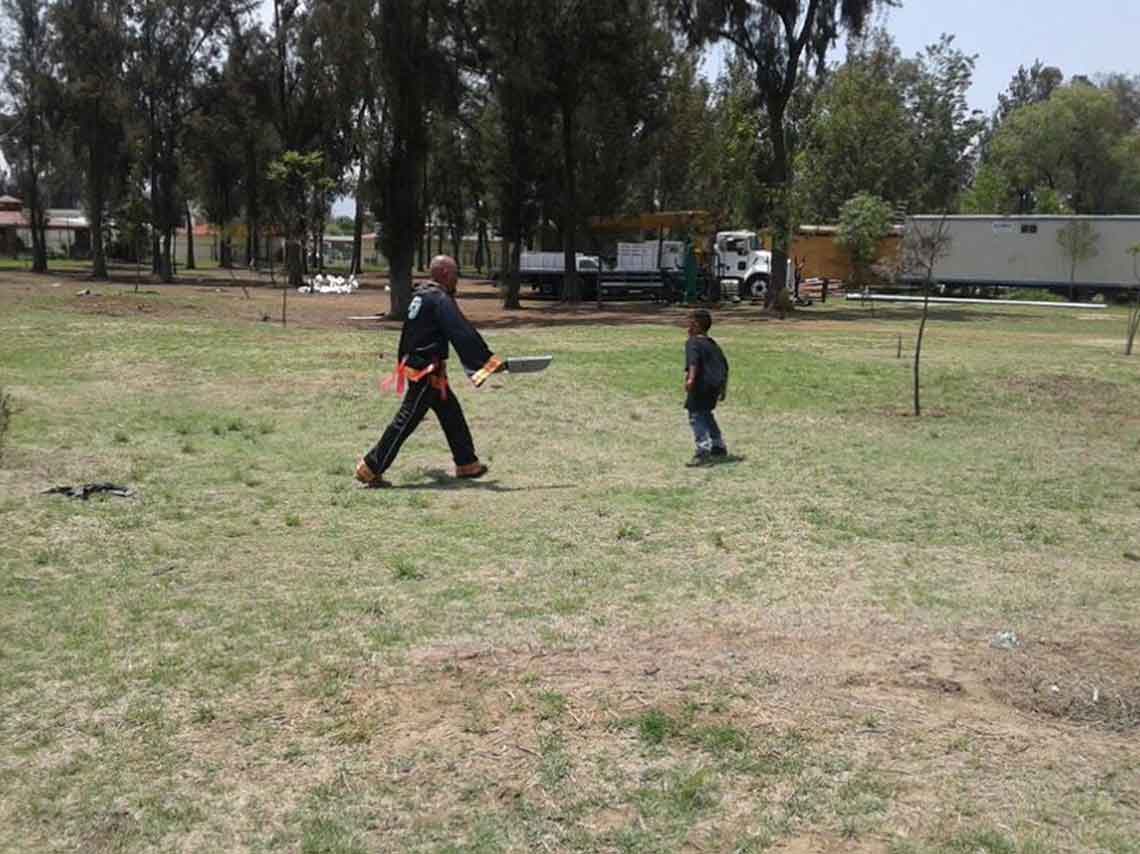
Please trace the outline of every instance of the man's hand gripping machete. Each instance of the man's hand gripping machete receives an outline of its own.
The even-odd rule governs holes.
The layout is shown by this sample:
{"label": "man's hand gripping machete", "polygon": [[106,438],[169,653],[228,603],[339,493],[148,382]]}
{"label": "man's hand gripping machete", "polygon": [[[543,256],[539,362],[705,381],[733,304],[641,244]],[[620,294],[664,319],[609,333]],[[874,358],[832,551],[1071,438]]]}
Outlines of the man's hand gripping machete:
{"label": "man's hand gripping machete", "polygon": [[552,356],[520,357],[507,358],[496,365],[489,365],[471,374],[471,380],[476,387],[480,387],[494,372],[505,371],[516,374],[529,373],[536,373],[544,371],[552,362]]}

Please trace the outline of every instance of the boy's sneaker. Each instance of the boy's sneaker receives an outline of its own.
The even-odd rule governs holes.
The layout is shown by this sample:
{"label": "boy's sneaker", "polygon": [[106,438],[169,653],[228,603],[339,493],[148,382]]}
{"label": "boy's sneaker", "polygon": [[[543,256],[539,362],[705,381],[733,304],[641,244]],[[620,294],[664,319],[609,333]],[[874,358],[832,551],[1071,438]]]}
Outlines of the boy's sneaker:
{"label": "boy's sneaker", "polygon": [[704,453],[696,453],[690,461],[686,463],[686,467],[701,467],[707,465],[711,462],[711,455]]}

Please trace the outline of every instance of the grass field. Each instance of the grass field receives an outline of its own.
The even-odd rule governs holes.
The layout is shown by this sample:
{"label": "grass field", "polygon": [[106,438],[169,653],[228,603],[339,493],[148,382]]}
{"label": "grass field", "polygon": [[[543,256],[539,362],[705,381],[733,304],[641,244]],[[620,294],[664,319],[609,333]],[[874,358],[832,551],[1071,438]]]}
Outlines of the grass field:
{"label": "grass field", "polygon": [[[1122,358],[1123,313],[1015,308],[934,310],[926,347],[925,417],[908,417],[909,353],[917,324],[914,308],[813,307],[784,324],[729,310],[712,330],[733,362],[733,389],[719,417],[737,461],[708,469],[685,469],[691,446],[679,391],[684,330],[661,322],[489,329],[497,353],[556,355],[546,375],[498,378],[480,392],[459,388],[489,479],[456,485],[438,426],[426,422],[390,473],[397,489],[364,491],[350,480],[354,459],[374,441],[396,406],[375,389],[398,335],[310,325],[280,326],[217,315],[229,295],[195,292],[122,296],[123,312],[87,312],[70,286],[53,290],[10,275],[0,286],[0,381],[14,404],[0,476],[0,849],[7,851],[591,852],[840,851],[940,854],[1140,851],[1140,358]],[[39,494],[48,486],[100,480],[130,485],[137,497],[77,500]],[[999,631],[1016,632],[1015,649],[990,646]]]}

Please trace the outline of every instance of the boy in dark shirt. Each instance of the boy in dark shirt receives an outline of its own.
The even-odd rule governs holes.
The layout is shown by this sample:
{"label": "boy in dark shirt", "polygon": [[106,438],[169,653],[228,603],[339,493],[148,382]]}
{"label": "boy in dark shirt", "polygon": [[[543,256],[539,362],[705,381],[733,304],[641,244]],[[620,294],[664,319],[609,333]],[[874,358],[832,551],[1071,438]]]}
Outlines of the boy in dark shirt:
{"label": "boy in dark shirt", "polygon": [[695,310],[690,316],[688,328],[689,336],[686,346],[685,387],[687,394],[685,403],[696,444],[696,453],[688,465],[698,466],[727,455],[727,448],[713,412],[718,402],[725,399],[728,380],[728,363],[719,345],[707,334],[711,326],[711,316],[707,310]]}

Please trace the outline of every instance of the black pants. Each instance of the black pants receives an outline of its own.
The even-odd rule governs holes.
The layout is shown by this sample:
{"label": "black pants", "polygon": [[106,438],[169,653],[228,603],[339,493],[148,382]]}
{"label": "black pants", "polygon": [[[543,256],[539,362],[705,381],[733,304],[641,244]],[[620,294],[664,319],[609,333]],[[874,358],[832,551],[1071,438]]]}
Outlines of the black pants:
{"label": "black pants", "polygon": [[403,402],[395,416],[377,444],[365,457],[369,469],[378,476],[392,465],[403,443],[417,428],[429,409],[434,411],[446,436],[456,466],[468,465],[478,461],[471,435],[460,405],[451,388],[444,393],[425,381],[409,383]]}

